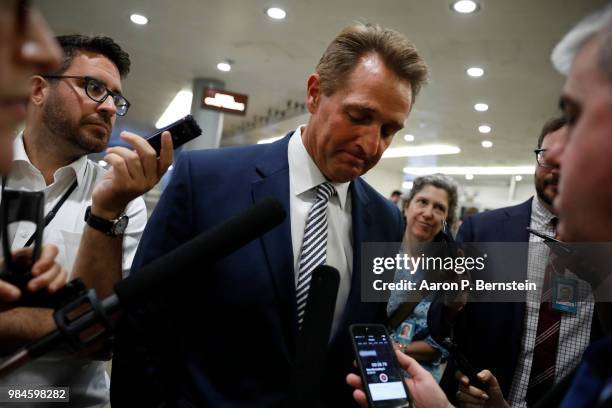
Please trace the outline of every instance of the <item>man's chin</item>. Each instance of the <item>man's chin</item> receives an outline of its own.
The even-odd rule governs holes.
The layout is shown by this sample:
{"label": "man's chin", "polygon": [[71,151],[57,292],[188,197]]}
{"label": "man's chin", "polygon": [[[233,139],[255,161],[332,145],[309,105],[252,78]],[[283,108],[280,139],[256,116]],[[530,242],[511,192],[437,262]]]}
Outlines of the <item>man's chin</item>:
{"label": "man's chin", "polygon": [[591,242],[595,240],[592,237],[592,233],[593,231],[583,225],[576,223],[571,220],[565,220],[561,219],[558,227],[558,231],[560,235],[560,239],[565,242],[581,243],[582,242]]}
{"label": "man's chin", "polygon": [[324,173],[325,177],[329,179],[330,181],[338,183],[342,183],[349,182],[353,181],[363,174],[361,169],[357,169],[352,167],[351,168],[347,168],[343,167],[329,169],[329,171]]}
{"label": "man's chin", "polygon": [[108,143],[108,137],[106,136],[96,137],[98,136],[87,136],[85,137],[81,137],[78,144],[86,153],[86,154],[97,153],[104,151],[107,147]]}

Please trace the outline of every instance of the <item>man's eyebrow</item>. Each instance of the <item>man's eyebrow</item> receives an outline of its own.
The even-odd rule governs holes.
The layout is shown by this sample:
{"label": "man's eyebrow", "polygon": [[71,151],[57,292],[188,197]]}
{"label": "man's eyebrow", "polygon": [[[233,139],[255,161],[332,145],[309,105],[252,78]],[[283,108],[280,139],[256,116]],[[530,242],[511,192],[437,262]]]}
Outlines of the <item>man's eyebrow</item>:
{"label": "man's eyebrow", "polygon": [[356,110],[364,111],[368,113],[376,114],[377,110],[369,105],[365,104],[348,103],[345,106],[346,109],[349,110],[353,109]]}

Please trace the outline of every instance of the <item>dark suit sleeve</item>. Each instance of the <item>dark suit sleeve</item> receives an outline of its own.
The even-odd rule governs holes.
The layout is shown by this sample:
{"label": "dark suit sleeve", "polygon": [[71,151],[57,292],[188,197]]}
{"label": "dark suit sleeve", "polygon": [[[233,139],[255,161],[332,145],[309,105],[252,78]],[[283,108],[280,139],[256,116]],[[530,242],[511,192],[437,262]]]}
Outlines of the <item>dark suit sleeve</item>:
{"label": "dark suit sleeve", "polygon": [[406,223],[404,218],[402,212],[398,210],[399,218],[399,224],[400,228],[399,233],[399,238],[398,242],[402,241],[404,233],[406,227]]}
{"label": "dark suit sleeve", "polygon": [[474,231],[473,221],[473,217],[469,215],[465,220],[460,227],[455,240],[459,243],[465,243],[474,242],[474,236],[473,229]]}
{"label": "dark suit sleeve", "polygon": [[[173,340],[166,324],[172,320],[167,307],[172,301],[173,294],[165,294],[160,297],[154,297],[137,309],[125,311],[117,326],[112,372],[111,393],[111,400],[113,407],[136,406],[157,406],[168,395],[172,394],[172,384],[177,380],[168,382],[167,376],[170,369],[160,350],[170,350],[173,346]],[[132,274],[138,274],[142,266],[190,239],[193,235],[190,165],[189,156],[184,153],[176,163],[171,180],[163,194],[145,230],[132,266]]]}

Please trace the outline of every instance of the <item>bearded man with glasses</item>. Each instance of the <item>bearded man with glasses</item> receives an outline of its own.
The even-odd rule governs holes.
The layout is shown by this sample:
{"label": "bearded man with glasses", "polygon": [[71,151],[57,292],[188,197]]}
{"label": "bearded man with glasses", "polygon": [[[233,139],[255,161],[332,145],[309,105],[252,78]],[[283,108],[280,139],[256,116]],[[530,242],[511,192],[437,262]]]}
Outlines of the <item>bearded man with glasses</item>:
{"label": "bearded man with glasses", "polygon": [[[45,228],[44,243],[53,243],[59,247],[57,262],[69,271],[69,279],[80,278],[86,286],[95,288],[100,297],[108,296],[116,282],[127,275],[146,222],[146,209],[141,195],[154,187],[172,162],[172,143],[168,131],[162,136],[162,149],[158,160],[155,150],[140,136],[123,131],[121,138],[135,149],[107,146],[116,118],[127,114],[130,104],[122,93],[121,80],[129,73],[130,57],[110,37],[58,36],[58,41],[63,51],[63,65],[54,72],[32,76],[24,130],[14,141],[13,163],[10,174],[2,180],[3,187],[45,191],[45,214],[55,214]],[[104,364],[92,356],[76,358],[67,353],[55,352],[28,364],[0,381],[0,387],[31,385],[69,387],[72,406],[103,407],[109,400],[108,380]],[[5,354],[50,332],[55,326],[50,309],[17,308],[0,314],[0,353]],[[19,223],[9,237],[13,249],[25,246],[33,231],[33,225]],[[106,150],[105,160],[112,167],[108,171],[87,158],[88,154]]]}

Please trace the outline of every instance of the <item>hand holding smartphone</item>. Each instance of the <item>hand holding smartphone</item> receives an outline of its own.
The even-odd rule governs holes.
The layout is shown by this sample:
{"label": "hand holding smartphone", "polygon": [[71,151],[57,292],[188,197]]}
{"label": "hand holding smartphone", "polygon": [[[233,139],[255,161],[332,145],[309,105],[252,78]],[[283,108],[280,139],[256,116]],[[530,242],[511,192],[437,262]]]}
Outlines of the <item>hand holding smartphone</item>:
{"label": "hand holding smartphone", "polygon": [[363,382],[364,390],[367,396],[369,407],[374,408],[410,407],[409,393],[404,380],[404,376],[397,361],[396,355],[386,329],[383,325],[373,325],[356,324],[350,326],[349,330],[355,351],[359,368]]}
{"label": "hand holding smartphone", "polygon": [[488,386],[480,381],[478,377],[479,370],[472,365],[467,358],[451,340],[447,338],[441,341],[440,344],[449,352],[451,360],[453,359],[457,367],[469,380],[471,385],[483,391],[487,390]]}

